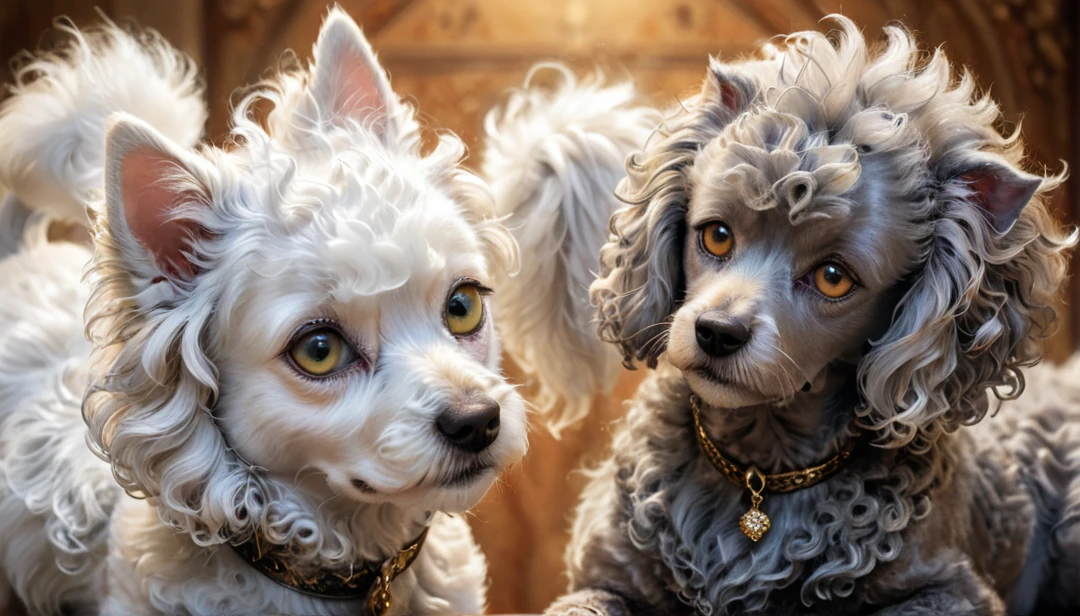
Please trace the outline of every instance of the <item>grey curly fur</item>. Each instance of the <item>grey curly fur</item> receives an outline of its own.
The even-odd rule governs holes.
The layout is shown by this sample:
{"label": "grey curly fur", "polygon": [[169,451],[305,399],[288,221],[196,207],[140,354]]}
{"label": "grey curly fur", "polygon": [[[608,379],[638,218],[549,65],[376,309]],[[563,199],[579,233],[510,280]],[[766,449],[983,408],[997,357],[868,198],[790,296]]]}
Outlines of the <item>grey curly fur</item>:
{"label": "grey curly fur", "polygon": [[[886,28],[887,44],[870,50],[853,22],[837,16],[835,37],[805,31],[764,47],[762,58],[733,64],[711,63],[703,89],[664,122],[643,151],[631,157],[619,195],[628,205],[614,214],[591,299],[598,308],[601,337],[619,347],[629,367],[637,360],[657,369],[641,388],[614,434],[613,455],[594,470],[578,510],[567,558],[573,593],[557,601],[548,613],[741,613],[1028,614],[1043,609],[1080,606],[1075,580],[1080,561],[1080,364],[1031,370],[1055,321],[1052,302],[1065,277],[1065,251],[1077,237],[1060,231],[1043,200],[1063,179],[1024,173],[1020,135],[997,133],[998,108],[966,71],[956,77],[939,49],[924,62],[911,34],[899,27]],[[707,364],[764,397],[756,403],[731,407],[694,373],[693,325],[686,336],[686,313],[732,298],[708,286],[747,267],[740,283],[758,289],[791,278],[803,264],[781,265],[777,254],[800,256],[803,224],[842,236],[848,226],[867,230],[849,249],[864,260],[856,308],[819,307],[797,315],[768,313],[776,305],[802,311],[807,300],[784,288],[753,304],[754,343],[771,338],[774,348],[744,350],[754,361]],[[696,448],[688,399],[692,391],[705,399],[705,428],[726,455],[772,472],[808,466],[831,456],[845,439],[862,435],[860,447],[844,470],[812,488],[765,497],[773,528],[753,545],[735,524],[748,505],[745,493],[718,474]],[[718,264],[696,254],[692,233],[717,212],[758,223],[730,264]],[[1023,211],[991,203],[970,171],[990,172]],[[985,419],[992,402],[1018,397],[1027,376],[1043,390],[1004,404],[999,417]],[[749,261],[770,235],[782,239]]]}

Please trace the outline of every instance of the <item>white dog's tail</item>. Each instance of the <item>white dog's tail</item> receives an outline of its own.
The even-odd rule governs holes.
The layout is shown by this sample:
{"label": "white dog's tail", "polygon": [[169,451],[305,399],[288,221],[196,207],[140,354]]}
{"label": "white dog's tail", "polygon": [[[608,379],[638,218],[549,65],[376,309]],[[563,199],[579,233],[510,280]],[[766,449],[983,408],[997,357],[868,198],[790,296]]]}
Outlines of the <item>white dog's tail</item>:
{"label": "white dog's tail", "polygon": [[[607,240],[609,215],[620,205],[613,192],[624,173],[625,157],[641,149],[661,118],[657,111],[643,104],[632,82],[605,85],[599,76],[580,83],[564,65],[541,63],[530,72],[523,89],[513,90],[504,105],[490,112],[485,121],[486,145],[482,172],[494,191],[497,207],[521,247],[521,271],[515,276],[500,283],[495,299],[501,331],[512,358],[538,386],[537,406],[546,413],[562,405],[562,412],[551,416],[549,425],[554,433],[587,415],[595,394],[609,391],[618,373],[619,357],[613,348],[599,340],[587,291],[598,267],[600,247]],[[539,75],[553,75],[557,83],[548,89],[535,84]]]}
{"label": "white dog's tail", "polygon": [[170,138],[186,146],[193,146],[200,140],[207,115],[202,86],[193,62],[153,31],[130,32],[108,21],[102,25],[82,32],[58,21],[57,26],[68,38],[58,49],[27,56],[17,69],[10,96],[0,107],[0,181],[27,207],[51,217],[84,225],[88,224],[84,203],[89,192],[102,189],[106,119],[115,112],[127,112],[149,123]]}

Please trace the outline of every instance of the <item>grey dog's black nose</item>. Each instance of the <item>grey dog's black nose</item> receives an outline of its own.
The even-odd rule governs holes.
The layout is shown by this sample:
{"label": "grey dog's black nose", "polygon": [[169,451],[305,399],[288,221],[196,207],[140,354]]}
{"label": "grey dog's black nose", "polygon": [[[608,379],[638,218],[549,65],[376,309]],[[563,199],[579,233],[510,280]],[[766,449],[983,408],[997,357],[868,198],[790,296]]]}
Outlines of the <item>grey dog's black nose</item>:
{"label": "grey dog's black nose", "polygon": [[500,426],[500,406],[495,400],[487,396],[474,396],[462,403],[451,405],[442,411],[436,420],[438,430],[448,441],[461,448],[474,453],[482,451],[494,442],[498,435]]}
{"label": "grey dog's black nose", "polygon": [[701,349],[711,357],[724,357],[732,354],[748,342],[751,335],[751,329],[740,320],[724,314],[713,312],[707,312],[698,316],[695,325],[696,339]]}

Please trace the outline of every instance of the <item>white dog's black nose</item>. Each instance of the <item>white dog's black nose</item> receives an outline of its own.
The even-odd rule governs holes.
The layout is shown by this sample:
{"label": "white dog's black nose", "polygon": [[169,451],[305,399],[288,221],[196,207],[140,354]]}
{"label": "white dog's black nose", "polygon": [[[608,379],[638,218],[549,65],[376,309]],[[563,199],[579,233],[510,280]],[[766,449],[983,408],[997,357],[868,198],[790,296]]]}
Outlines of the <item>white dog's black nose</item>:
{"label": "white dog's black nose", "polygon": [[698,316],[695,325],[696,339],[701,349],[708,355],[712,357],[724,357],[732,354],[748,342],[752,333],[749,327],[739,320],[728,315],[716,312],[707,312]]}
{"label": "white dog's black nose", "polygon": [[500,406],[495,400],[487,396],[475,396],[462,403],[450,406],[439,415],[436,421],[438,430],[448,441],[461,448],[474,453],[482,451],[495,441],[498,435],[500,426]]}

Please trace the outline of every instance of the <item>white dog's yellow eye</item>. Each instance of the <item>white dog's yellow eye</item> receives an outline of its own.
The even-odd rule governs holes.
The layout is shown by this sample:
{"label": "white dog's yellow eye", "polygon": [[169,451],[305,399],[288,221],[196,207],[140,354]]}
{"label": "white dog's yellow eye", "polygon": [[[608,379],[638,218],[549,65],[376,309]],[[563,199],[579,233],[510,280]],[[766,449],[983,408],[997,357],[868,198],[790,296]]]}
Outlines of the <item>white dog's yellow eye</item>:
{"label": "white dog's yellow eye", "polygon": [[716,257],[724,257],[732,250],[734,243],[733,235],[727,224],[716,222],[707,225],[701,229],[701,244],[705,251]]}
{"label": "white dog's yellow eye", "polygon": [[855,287],[855,280],[842,266],[831,262],[827,262],[817,267],[813,275],[814,286],[822,294],[831,299],[838,299],[847,295]]}
{"label": "white dog's yellow eye", "polygon": [[474,284],[463,284],[455,289],[448,298],[445,308],[445,317],[448,328],[453,335],[462,336],[472,333],[479,327],[482,322],[484,310],[480,289]]}
{"label": "white dog's yellow eye", "polygon": [[291,346],[288,352],[295,365],[304,372],[312,376],[326,376],[342,368],[348,361],[351,350],[340,334],[332,329],[325,328],[313,331],[304,335]]}

